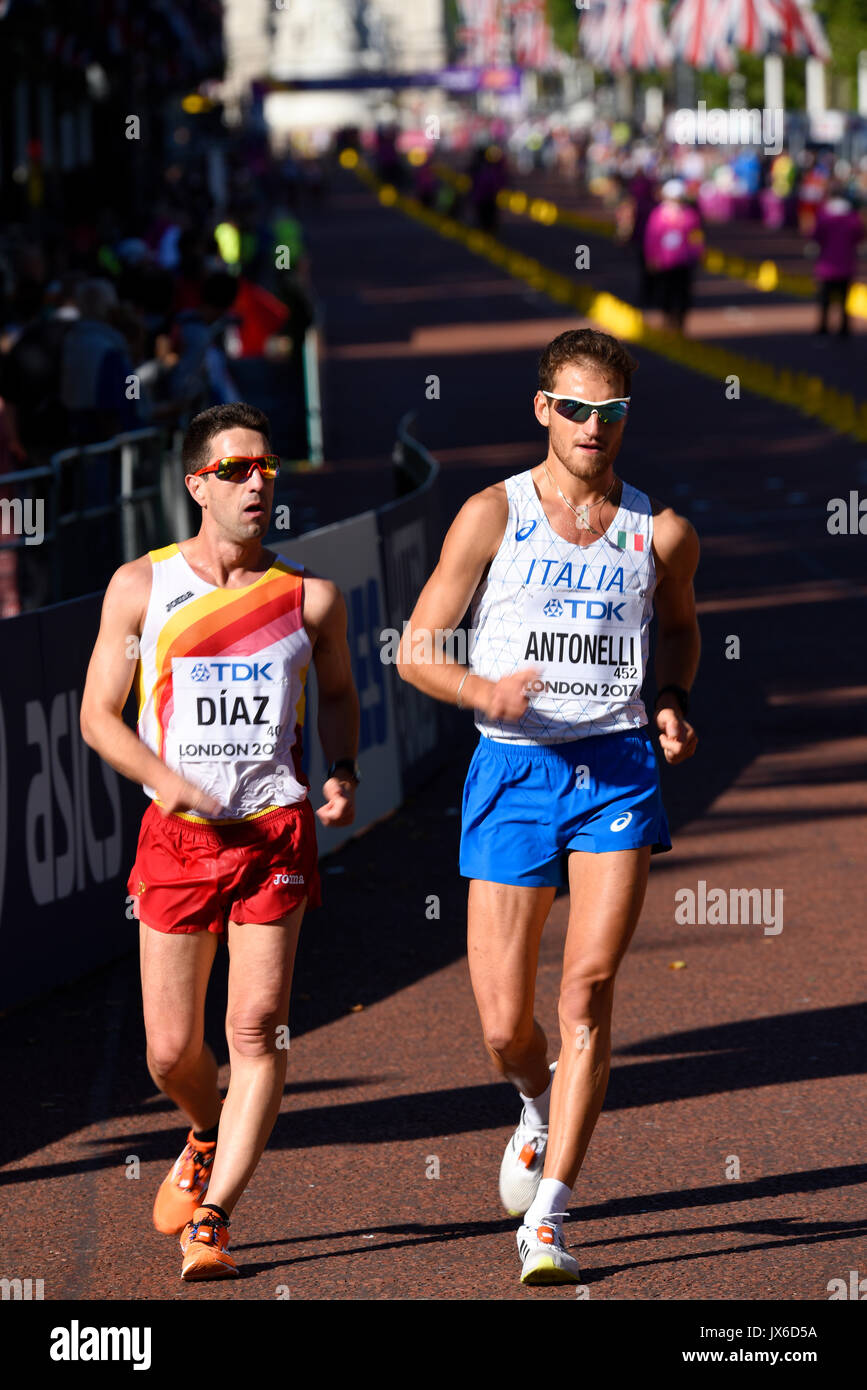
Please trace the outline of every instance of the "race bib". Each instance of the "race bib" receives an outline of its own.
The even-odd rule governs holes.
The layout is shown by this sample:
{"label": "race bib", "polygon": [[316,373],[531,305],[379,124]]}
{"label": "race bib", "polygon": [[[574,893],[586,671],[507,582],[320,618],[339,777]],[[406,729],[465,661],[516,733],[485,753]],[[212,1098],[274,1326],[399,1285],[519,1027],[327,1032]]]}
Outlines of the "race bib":
{"label": "race bib", "polygon": [[283,701],[286,683],[282,678],[281,663],[273,661],[186,658],[172,658],[172,678],[174,706],[166,750],[169,762],[266,761],[274,757],[282,727]]}
{"label": "race bib", "polygon": [[542,675],[531,688],[534,704],[540,700],[579,697],[607,704],[617,700],[638,698],[643,680],[641,629],[644,599],[637,594],[619,594],[613,597],[551,596],[550,592],[527,590],[524,601],[524,642],[523,665],[539,667]]}

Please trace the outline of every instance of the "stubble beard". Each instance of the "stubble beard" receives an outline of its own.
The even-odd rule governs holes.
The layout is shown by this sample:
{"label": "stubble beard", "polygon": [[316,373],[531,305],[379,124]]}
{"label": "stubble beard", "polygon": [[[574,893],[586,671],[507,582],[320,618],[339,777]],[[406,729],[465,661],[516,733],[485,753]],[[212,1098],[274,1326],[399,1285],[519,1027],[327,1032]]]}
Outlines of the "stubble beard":
{"label": "stubble beard", "polygon": [[227,518],[219,523],[218,528],[223,540],[233,545],[248,546],[262,540],[267,532],[269,524],[269,517],[267,513],[260,519]]}
{"label": "stubble beard", "polygon": [[570,450],[561,451],[553,437],[549,436],[551,449],[558,461],[570,475],[588,485],[596,483],[604,478],[612,468],[617,452],[616,448],[609,447],[596,454],[577,455]]}

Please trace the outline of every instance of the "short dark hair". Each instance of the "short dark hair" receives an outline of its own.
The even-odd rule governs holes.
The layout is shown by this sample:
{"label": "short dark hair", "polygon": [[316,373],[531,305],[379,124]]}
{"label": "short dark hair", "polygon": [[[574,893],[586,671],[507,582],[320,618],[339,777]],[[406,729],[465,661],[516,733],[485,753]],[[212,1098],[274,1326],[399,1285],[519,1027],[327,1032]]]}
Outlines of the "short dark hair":
{"label": "short dark hair", "polygon": [[226,430],[234,428],[245,428],[263,435],[270,449],[271,432],[268,417],[257,407],[241,402],[235,402],[211,407],[197,414],[190,423],[185,434],[182,449],[182,461],[185,474],[190,474],[207,465],[209,446],[214,437]]}
{"label": "short dark hair", "polygon": [[554,390],[557,374],[562,367],[575,361],[589,361],[621,373],[624,385],[624,395],[628,396],[631,391],[631,375],[640,365],[616,338],[600,331],[589,329],[564,331],[550,342],[544,350],[539,361],[539,390]]}

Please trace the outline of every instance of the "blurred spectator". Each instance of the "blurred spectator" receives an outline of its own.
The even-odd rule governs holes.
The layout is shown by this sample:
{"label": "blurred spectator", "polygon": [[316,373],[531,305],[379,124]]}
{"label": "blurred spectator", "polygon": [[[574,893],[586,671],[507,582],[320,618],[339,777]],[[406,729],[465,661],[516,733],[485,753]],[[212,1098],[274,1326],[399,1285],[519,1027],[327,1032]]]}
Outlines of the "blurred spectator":
{"label": "blurred spectator", "polygon": [[753,147],[747,147],[737,152],[732,161],[732,169],[738,183],[744,192],[750,195],[754,195],[758,192],[761,182],[761,161],[757,150]]}
{"label": "blurred spectator", "polygon": [[828,180],[825,164],[817,160],[813,151],[805,151],[802,157],[800,177],[797,190],[797,206],[798,226],[803,236],[813,236],[818,209],[824,198]]}
{"label": "blurred spectator", "polygon": [[377,169],[380,179],[399,188],[403,181],[403,170],[397,147],[398,130],[394,125],[382,125],[376,131],[375,154]]}
{"label": "blurred spectator", "polygon": [[770,170],[770,183],[771,187],[778,198],[784,199],[791,195],[795,186],[797,175],[797,168],[794,161],[785,149],[773,158]]}
{"label": "blurred spectator", "polygon": [[175,318],[171,333],[171,345],[174,358],[168,381],[168,393],[179,419],[213,405],[226,403],[240,399],[229,372],[224,337],[232,322],[229,313],[238,294],[238,279],[226,272],[212,272],[202,282],[199,307],[182,310]]}
{"label": "blurred spectator", "polygon": [[238,293],[233,305],[234,314],[238,320],[238,333],[240,345],[240,356],[249,357],[264,356],[270,340],[283,330],[290,316],[288,307],[269,291],[242,276],[238,283]]}
{"label": "blurred spectator", "polygon": [[618,239],[630,246],[636,258],[639,271],[639,289],[638,300],[640,308],[647,308],[652,304],[655,279],[648,269],[644,250],[646,228],[651,214],[656,205],[656,191],[653,179],[640,169],[629,182],[627,197],[618,207],[616,214]]}
{"label": "blurred spectator", "polygon": [[682,180],[672,179],[665,183],[661,191],[662,201],[650,213],[645,231],[644,248],[648,272],[657,277],[660,300],[667,326],[675,331],[681,332],[692,301],[692,282],[695,265],[701,257],[704,237],[698,210],[686,203],[686,190]]}
{"label": "blurred spectator", "polygon": [[43,309],[43,293],[38,285],[29,283],[30,312],[8,351],[0,360],[0,394],[6,403],[6,424],[9,446],[18,467],[39,465],[47,461],[50,454],[67,443],[68,420],[61,399],[61,365],[63,344],[70,327],[81,316],[76,297],[83,277],[70,274],[45,292],[45,299],[54,298],[54,305]]}
{"label": "blurred spectator", "polygon": [[830,197],[819,209],[816,217],[814,238],[818,254],[814,270],[819,292],[820,322],[816,332],[822,334],[828,333],[828,315],[832,300],[840,300],[840,321],[839,336],[848,336],[850,327],[845,303],[857,267],[858,246],[865,235],[865,226],[861,215],[838,186],[833,189]]}
{"label": "blurred spectator", "polygon": [[495,144],[476,151],[470,170],[471,185],[470,199],[474,206],[477,224],[482,230],[490,233],[496,230],[498,219],[497,195],[505,187],[507,180],[506,163],[502,149]]}
{"label": "blurred spectator", "polygon": [[437,187],[437,178],[433,170],[431,157],[425,152],[423,159],[414,167],[414,181],[413,194],[424,207],[432,207],[436,199]]}
{"label": "blurred spectator", "polygon": [[137,428],[141,421],[132,364],[125,339],[111,321],[118,308],[117,294],[111,282],[94,278],[80,285],[76,297],[80,317],[69,327],[63,341],[61,354],[60,399],[68,417],[68,444],[86,444],[106,440],[116,433]]}

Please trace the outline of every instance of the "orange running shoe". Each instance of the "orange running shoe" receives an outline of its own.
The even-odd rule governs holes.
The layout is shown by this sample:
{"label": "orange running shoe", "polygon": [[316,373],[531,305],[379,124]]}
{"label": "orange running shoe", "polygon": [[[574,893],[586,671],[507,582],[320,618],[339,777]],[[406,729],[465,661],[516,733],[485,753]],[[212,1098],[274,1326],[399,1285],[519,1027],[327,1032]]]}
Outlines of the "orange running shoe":
{"label": "orange running shoe", "polygon": [[156,1229],[166,1234],[179,1234],[192,1219],[208,1189],[211,1167],[216,1148],[216,1141],[207,1143],[194,1140],[192,1128],[188,1134],[185,1148],[158,1190],[153,1207],[153,1221]]}
{"label": "orange running shoe", "polygon": [[179,1242],[184,1256],[181,1277],[186,1281],[206,1280],[239,1276],[239,1271],[228,1251],[229,1234],[228,1225],[216,1212],[208,1208],[198,1208],[184,1230]]}

